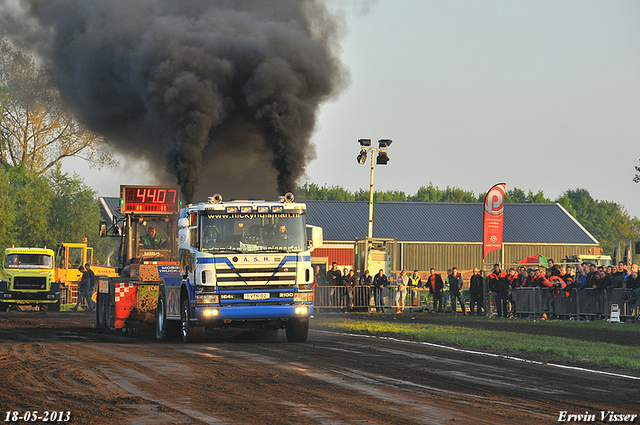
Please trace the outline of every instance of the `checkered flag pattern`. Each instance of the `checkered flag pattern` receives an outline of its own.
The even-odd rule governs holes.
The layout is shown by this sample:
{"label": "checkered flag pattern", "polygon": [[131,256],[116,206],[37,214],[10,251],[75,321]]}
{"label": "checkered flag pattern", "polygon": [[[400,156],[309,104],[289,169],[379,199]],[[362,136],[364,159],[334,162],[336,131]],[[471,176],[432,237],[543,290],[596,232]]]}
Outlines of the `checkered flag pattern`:
{"label": "checkered flag pattern", "polygon": [[115,301],[117,302],[119,301],[126,296],[127,292],[128,294],[133,287],[134,289],[134,284],[130,283],[118,283],[116,284],[115,293]]}

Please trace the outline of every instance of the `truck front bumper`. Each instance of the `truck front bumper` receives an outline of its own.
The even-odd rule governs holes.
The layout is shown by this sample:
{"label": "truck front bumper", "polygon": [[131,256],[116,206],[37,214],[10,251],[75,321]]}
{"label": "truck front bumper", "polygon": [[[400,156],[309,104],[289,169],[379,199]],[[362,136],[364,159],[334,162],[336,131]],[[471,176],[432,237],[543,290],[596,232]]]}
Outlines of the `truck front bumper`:
{"label": "truck front bumper", "polygon": [[5,303],[57,303],[60,299],[60,292],[33,292],[35,293],[28,292],[6,291],[0,291],[0,302]]}
{"label": "truck front bumper", "polygon": [[197,306],[195,309],[195,317],[197,321],[203,323],[212,322],[217,320],[250,321],[287,319],[307,319],[313,314],[313,305],[305,303],[304,304],[286,305],[254,306]]}

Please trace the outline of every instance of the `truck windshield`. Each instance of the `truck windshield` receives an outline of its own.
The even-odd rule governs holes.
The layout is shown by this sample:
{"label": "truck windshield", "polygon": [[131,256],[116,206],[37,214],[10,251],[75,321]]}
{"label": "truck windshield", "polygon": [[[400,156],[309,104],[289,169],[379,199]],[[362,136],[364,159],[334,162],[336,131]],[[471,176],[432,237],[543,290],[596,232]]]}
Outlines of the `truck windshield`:
{"label": "truck windshield", "polygon": [[284,214],[269,214],[265,215],[227,216],[202,216],[200,229],[201,249],[206,252],[244,252],[248,253],[259,252],[300,252],[307,249],[305,219],[304,215]]}
{"label": "truck windshield", "polygon": [[6,256],[5,262],[6,268],[35,269],[51,269],[53,264],[53,259],[51,255],[37,254],[10,254]]}
{"label": "truck windshield", "polygon": [[149,216],[141,220],[132,222],[132,227],[130,232],[135,248],[132,254],[134,258],[146,260],[152,259],[159,260],[159,259],[168,260],[174,257],[175,245],[175,239],[170,236],[174,234],[174,229],[172,225],[173,220],[166,220],[165,217],[153,217]]}

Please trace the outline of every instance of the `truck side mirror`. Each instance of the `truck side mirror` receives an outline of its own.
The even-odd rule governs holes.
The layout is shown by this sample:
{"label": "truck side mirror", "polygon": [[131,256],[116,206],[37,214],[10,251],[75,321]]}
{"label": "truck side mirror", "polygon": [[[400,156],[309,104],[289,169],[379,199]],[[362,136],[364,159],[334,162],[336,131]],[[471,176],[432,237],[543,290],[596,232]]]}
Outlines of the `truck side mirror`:
{"label": "truck side mirror", "polygon": [[99,224],[99,236],[102,237],[106,237],[107,235],[107,225],[105,221],[101,221]]}
{"label": "truck side mirror", "polygon": [[312,252],[315,249],[320,248],[323,244],[323,230],[321,227],[310,225],[305,226],[311,231],[311,240],[307,242],[309,243],[309,248]]}
{"label": "truck side mirror", "polygon": [[185,227],[186,228],[181,228],[178,233],[178,248],[181,249],[190,249],[191,245],[190,236],[190,229]]}

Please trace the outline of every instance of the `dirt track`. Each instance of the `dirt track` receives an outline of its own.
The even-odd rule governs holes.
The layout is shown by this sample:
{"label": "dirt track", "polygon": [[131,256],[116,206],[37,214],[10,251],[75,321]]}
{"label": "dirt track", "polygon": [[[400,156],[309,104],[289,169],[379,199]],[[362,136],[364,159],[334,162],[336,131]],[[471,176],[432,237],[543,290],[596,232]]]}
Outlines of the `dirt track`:
{"label": "dirt track", "polygon": [[415,343],[330,333],[312,328],[307,344],[288,344],[282,334],[277,340],[265,342],[215,339],[196,344],[158,343],[149,338],[139,338],[118,334],[98,334],[92,329],[93,317],[88,313],[14,312],[0,313],[0,411],[71,411],[71,423],[193,424],[197,423],[264,424],[408,423],[523,424],[557,423],[561,410],[578,415],[588,411],[600,417],[600,410],[613,410],[618,413],[639,414],[637,402],[640,387],[640,373],[624,371],[622,376],[607,375],[457,351]]}

